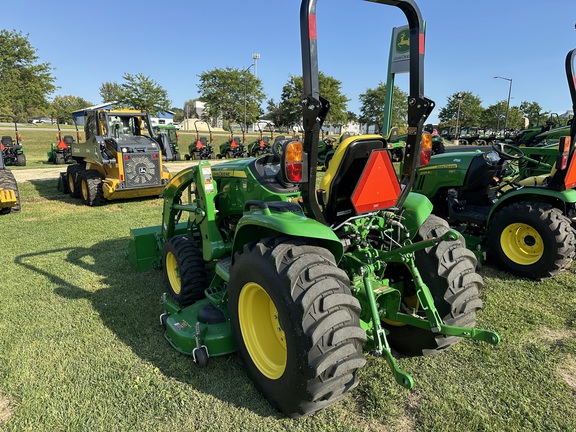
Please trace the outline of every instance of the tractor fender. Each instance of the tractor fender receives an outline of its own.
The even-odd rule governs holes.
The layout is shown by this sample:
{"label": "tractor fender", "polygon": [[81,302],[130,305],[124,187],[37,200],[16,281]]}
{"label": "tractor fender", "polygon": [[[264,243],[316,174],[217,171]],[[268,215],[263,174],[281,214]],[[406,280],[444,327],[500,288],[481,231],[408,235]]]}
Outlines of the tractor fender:
{"label": "tractor fender", "polygon": [[316,244],[330,251],[334,257],[337,264],[343,256],[343,245],[331,228],[313,219],[309,219],[305,215],[289,212],[269,212],[266,214],[250,213],[243,216],[238,223],[235,234],[233,246],[233,261],[235,252],[240,252],[246,244],[268,237],[287,236],[305,238],[314,240]]}
{"label": "tractor fender", "polygon": [[403,205],[404,209],[403,215],[404,217],[404,223],[410,234],[410,238],[413,239],[420,227],[432,212],[433,206],[429,199],[424,195],[410,191]]}
{"label": "tractor fender", "polygon": [[552,206],[561,210],[564,214],[568,214],[568,210],[576,205],[576,190],[570,189],[562,191],[536,187],[526,187],[506,193],[493,207],[487,220],[491,220],[495,213],[504,207],[516,202],[525,201],[548,203]]}

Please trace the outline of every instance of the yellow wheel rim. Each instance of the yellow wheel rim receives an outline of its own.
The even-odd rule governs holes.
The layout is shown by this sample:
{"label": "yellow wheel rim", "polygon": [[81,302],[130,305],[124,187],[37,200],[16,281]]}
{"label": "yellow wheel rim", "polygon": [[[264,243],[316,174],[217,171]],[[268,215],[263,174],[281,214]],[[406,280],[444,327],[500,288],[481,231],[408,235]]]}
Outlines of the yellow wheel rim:
{"label": "yellow wheel rim", "polygon": [[70,173],[68,176],[68,180],[69,190],[73,192],[74,192],[74,180],[72,175]]}
{"label": "yellow wheel rim", "polygon": [[85,180],[82,180],[81,183],[81,191],[83,199],[87,201],[88,199],[88,187]]}
{"label": "yellow wheel rim", "polygon": [[175,255],[171,252],[168,252],[165,260],[166,272],[170,286],[173,292],[177,295],[179,295],[181,291],[181,284],[179,268]]}
{"label": "yellow wheel rim", "polygon": [[287,360],[287,352],[285,335],[278,317],[278,312],[272,300],[264,289],[258,283],[250,282],[243,287],[239,297],[238,310],[240,328],[245,345],[252,360],[261,373],[270,379],[279,379],[285,371]]}
{"label": "yellow wheel rim", "polygon": [[508,258],[515,263],[521,265],[531,265],[539,261],[542,257],[544,253],[544,246],[542,238],[538,232],[534,228],[529,225],[521,223],[514,223],[507,226],[502,232],[500,239],[500,244],[503,251]]}

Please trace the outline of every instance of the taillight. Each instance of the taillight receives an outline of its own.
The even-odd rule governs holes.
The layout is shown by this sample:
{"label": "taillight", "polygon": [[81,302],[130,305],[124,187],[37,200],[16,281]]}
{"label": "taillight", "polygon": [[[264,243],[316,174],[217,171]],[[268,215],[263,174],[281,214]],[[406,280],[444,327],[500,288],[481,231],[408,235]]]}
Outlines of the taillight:
{"label": "taillight", "polygon": [[82,135],[79,133],[77,133],[77,140],[78,142],[82,141]]}
{"label": "taillight", "polygon": [[566,169],[570,148],[570,137],[566,136],[561,138],[559,142],[559,149],[560,157],[557,163],[557,170],[562,170]]}
{"label": "taillight", "polygon": [[301,142],[289,142],[285,147],[284,155],[285,169],[286,178],[289,182],[294,183],[298,183],[303,181],[303,146]]}
{"label": "taillight", "polygon": [[423,133],[421,143],[420,166],[427,165],[430,161],[432,154],[432,136],[428,133]]}

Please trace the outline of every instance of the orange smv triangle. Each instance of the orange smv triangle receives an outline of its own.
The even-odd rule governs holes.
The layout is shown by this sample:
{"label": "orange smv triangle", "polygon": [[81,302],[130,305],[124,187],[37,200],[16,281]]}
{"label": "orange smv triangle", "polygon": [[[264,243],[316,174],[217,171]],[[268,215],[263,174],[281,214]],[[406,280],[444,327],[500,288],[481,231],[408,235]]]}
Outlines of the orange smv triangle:
{"label": "orange smv triangle", "polygon": [[359,214],[391,207],[395,204],[400,192],[400,188],[397,176],[386,149],[374,150],[371,154],[358,183],[352,195],[351,199],[357,213]]}

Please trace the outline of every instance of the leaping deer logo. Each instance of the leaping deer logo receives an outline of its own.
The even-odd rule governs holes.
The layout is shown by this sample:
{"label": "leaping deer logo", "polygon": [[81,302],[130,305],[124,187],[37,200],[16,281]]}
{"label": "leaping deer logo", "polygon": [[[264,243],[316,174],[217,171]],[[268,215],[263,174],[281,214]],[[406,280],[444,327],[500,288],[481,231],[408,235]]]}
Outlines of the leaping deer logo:
{"label": "leaping deer logo", "polygon": [[409,50],[410,44],[409,34],[408,30],[404,30],[398,34],[396,42],[396,48],[397,52],[406,52]]}

